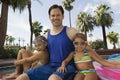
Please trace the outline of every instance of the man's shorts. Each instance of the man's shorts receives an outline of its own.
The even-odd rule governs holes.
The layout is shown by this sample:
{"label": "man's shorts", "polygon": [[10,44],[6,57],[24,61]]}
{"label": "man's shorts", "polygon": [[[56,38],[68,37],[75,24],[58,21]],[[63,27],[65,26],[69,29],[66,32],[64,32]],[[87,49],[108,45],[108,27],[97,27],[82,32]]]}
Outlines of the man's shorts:
{"label": "man's shorts", "polygon": [[[44,65],[39,67],[28,71],[27,74],[30,79],[31,80],[48,80],[48,79],[51,74],[55,74],[59,76],[64,80],[68,80],[64,78],[67,78],[72,75],[73,75],[76,70],[74,66],[69,65],[66,67],[67,71],[63,73],[58,72],[57,70],[59,67],[47,65]],[[69,78],[69,80],[70,80],[70,79]]]}

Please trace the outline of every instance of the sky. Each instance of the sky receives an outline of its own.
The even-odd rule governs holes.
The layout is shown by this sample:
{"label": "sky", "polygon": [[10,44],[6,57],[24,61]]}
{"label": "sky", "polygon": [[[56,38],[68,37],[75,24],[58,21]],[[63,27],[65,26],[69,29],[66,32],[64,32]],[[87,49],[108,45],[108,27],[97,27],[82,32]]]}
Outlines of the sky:
{"label": "sky", "polygon": [[[120,0],[76,0],[71,4],[73,5],[73,9],[71,11],[71,17],[72,27],[76,28],[76,19],[78,14],[83,11],[88,13],[92,15],[94,15],[94,11],[98,5],[103,4],[107,4],[110,8],[111,6],[111,11],[113,11],[113,12],[112,16],[114,21],[111,28],[107,29],[106,27],[106,34],[107,34],[112,31],[116,32],[120,34],[120,4]],[[11,7],[9,7],[8,19],[8,23],[7,34],[11,36],[15,37],[15,43],[19,43],[19,41],[17,40],[21,39],[20,43],[21,45],[21,46],[29,44],[30,36],[29,18],[29,16],[27,6],[20,14],[19,10],[16,10],[15,13]],[[51,5],[56,4],[62,5],[62,0],[39,0],[42,2],[40,3],[36,1],[38,0],[32,0],[32,4],[31,8],[32,14],[32,22],[37,21],[41,23],[44,27],[43,28],[44,30],[49,28],[50,30],[52,27],[51,22],[50,22],[48,14],[48,10]],[[88,33],[88,34],[92,33],[93,35],[92,40],[101,39],[102,39],[102,31],[101,27],[96,27],[94,30],[94,31]],[[65,10],[64,18],[63,23],[63,25],[65,25],[69,26],[69,15],[68,11]],[[112,48],[113,46],[108,43],[109,46],[107,47]],[[0,11],[1,9],[1,4],[0,6]],[[25,40],[24,44],[23,41],[23,40]],[[90,37],[89,39],[91,39]]]}

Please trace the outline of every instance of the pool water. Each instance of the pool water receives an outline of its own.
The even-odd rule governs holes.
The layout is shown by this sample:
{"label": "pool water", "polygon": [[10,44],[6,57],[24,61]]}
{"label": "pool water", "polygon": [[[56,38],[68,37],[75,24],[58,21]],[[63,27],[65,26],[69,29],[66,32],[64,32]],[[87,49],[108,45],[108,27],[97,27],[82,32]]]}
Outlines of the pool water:
{"label": "pool water", "polygon": [[11,67],[11,68],[0,69],[0,73],[11,73],[15,71],[15,67]]}

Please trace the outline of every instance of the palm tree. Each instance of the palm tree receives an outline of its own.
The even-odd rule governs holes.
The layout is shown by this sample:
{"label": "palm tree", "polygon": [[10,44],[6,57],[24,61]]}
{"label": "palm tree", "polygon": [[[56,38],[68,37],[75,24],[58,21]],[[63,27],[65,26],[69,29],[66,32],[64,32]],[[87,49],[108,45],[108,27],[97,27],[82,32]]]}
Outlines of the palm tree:
{"label": "palm tree", "polygon": [[50,31],[50,29],[46,29],[46,31],[45,29],[43,34],[45,34]]}
{"label": "palm tree", "polygon": [[[14,10],[15,12],[15,9],[19,9],[21,13],[21,11],[23,11],[26,6],[28,6],[29,16],[29,20],[30,26],[31,36],[33,34],[32,31],[32,21],[31,8],[31,0],[0,0],[0,4],[2,4],[2,8],[1,12],[0,23],[1,27],[0,25],[0,40],[1,38],[0,43],[0,47],[3,47],[5,39],[7,29],[7,25],[8,11],[8,7],[11,6],[12,6],[12,7]],[[30,37],[31,38],[30,41],[31,46],[32,44],[32,37]],[[42,3],[38,0],[36,0],[40,3]]]}
{"label": "palm tree", "polygon": [[[30,46],[32,50],[32,45],[33,33],[32,18],[31,5],[31,0],[27,0],[28,11],[29,13],[29,18],[30,30],[31,33],[30,38]],[[36,0],[41,4],[43,4],[39,1],[41,0]]]}
{"label": "palm tree", "polygon": [[28,8],[29,18],[30,32],[31,32],[30,39],[30,46],[32,50],[32,43],[33,35],[32,37],[33,33],[32,22],[32,18],[31,5],[31,0],[28,0],[27,4]]}
{"label": "palm tree", "polygon": [[6,45],[7,45],[9,41],[9,45],[13,45],[11,44],[14,43],[15,39],[13,36],[6,35]]}
{"label": "palm tree", "polygon": [[94,30],[93,29],[94,24],[93,23],[93,19],[90,14],[88,14],[84,12],[80,12],[77,17],[76,26],[78,30],[79,31],[84,32],[87,38],[87,32]]}
{"label": "palm tree", "polygon": [[62,3],[66,10],[69,11],[69,17],[70,27],[72,27],[71,22],[71,11],[73,8],[74,7],[70,4],[72,3],[76,0],[63,0]]}
{"label": "palm tree", "polygon": [[116,45],[114,44],[118,43],[119,35],[118,33],[111,31],[113,32],[109,32],[109,35],[108,33],[107,37],[111,44],[113,44],[113,49],[117,48],[116,47]]}
{"label": "palm tree", "polygon": [[6,40],[6,45],[8,45],[9,37],[9,35],[6,35],[5,42]]}
{"label": "palm tree", "polygon": [[93,35],[91,32],[89,35],[91,41],[92,43],[92,39]]}
{"label": "palm tree", "polygon": [[1,12],[0,21],[0,47],[3,47],[4,45],[6,35],[7,27],[8,11],[8,7],[11,6],[12,6],[12,7],[15,11],[16,8],[20,10],[21,13],[22,9],[23,11],[26,5],[26,0],[0,0],[0,4],[2,4]]}
{"label": "palm tree", "polygon": [[95,14],[94,18],[96,26],[101,26],[102,27],[103,35],[104,43],[106,47],[107,48],[108,48],[107,43],[106,36],[106,32],[105,27],[109,28],[109,26],[110,28],[113,22],[113,20],[111,16],[111,12],[112,13],[114,12],[110,11],[110,7],[104,4],[100,4],[102,5],[99,5],[95,11]]}
{"label": "palm tree", "polygon": [[9,39],[9,45],[13,45],[12,44],[15,40],[15,38],[11,36],[10,35],[8,41]]}
{"label": "palm tree", "polygon": [[33,27],[33,32],[35,36],[36,37],[40,35],[41,35],[42,30],[43,26],[41,25],[42,24],[37,21],[35,21],[35,23],[34,21],[32,25]]}

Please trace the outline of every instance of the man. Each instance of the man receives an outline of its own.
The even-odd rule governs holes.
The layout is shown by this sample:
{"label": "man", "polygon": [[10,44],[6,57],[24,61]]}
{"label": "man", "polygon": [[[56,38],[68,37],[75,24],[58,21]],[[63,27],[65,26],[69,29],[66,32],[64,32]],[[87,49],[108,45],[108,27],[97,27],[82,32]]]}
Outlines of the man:
{"label": "man", "polygon": [[46,65],[41,66],[43,67],[39,67],[35,69],[28,71],[27,74],[25,73],[18,77],[16,80],[68,80],[66,79],[65,79],[68,74],[76,72],[75,71],[75,69],[73,61],[70,61],[70,64],[69,62],[66,69],[67,71],[63,73],[58,72],[57,70],[61,65],[63,60],[68,56],[70,52],[74,50],[74,47],[72,42],[73,38],[73,36],[77,33],[79,32],[77,30],[73,28],[69,28],[65,26],[62,25],[62,22],[64,18],[64,11],[62,7],[58,5],[54,5],[50,7],[48,12],[49,14],[49,18],[53,26],[52,31],[51,29],[49,33],[48,31],[47,37],[48,41],[48,47],[50,56],[50,60],[48,64]]}

